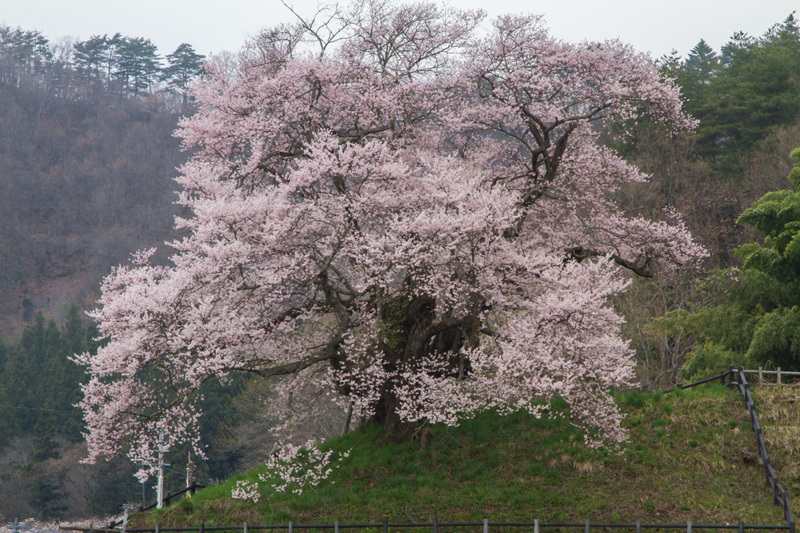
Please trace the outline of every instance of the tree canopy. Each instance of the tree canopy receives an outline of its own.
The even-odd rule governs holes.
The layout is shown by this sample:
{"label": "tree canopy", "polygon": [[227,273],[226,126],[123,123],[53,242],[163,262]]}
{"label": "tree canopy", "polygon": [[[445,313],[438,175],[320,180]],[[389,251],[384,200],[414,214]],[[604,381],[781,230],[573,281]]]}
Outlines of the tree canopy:
{"label": "tree canopy", "polygon": [[195,156],[181,169],[182,203],[191,213],[176,224],[186,237],[173,243],[172,265],[152,264],[146,250],[105,278],[100,309],[94,315],[107,342],[97,353],[78,356],[90,375],[82,400],[92,459],[125,451],[134,459],[152,462],[158,431],[166,431],[169,445],[197,438],[199,387],[206,381],[242,372],[268,377],[290,376],[279,384],[283,401],[304,390],[336,395],[362,415],[385,424],[398,435],[425,421],[453,424],[484,409],[541,411],[549,398],[562,396],[590,442],[615,442],[625,438],[620,416],[607,391],[633,382],[632,352],[619,333],[621,319],[608,305],[609,298],[625,288],[629,271],[645,276],[702,258],[704,254],[671,210],[659,221],[624,215],[612,196],[620,186],[647,179],[599,140],[612,123],[620,130],[642,117],[683,130],[695,123],[682,112],[678,90],[642,55],[620,42],[570,44],[549,36],[538,16],[503,16],[481,35],[482,14],[424,4],[399,5],[376,0],[318,14],[312,19],[266,31],[237,59],[219,56],[207,64],[207,78],[194,87],[198,113],[184,120],[178,135]]}

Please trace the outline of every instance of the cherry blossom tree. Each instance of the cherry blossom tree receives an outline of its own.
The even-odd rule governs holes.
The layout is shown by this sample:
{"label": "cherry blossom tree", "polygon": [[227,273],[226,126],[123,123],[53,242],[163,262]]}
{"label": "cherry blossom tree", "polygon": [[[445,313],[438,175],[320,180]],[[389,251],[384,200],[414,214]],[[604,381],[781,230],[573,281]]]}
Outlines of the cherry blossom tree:
{"label": "cherry blossom tree", "polygon": [[419,4],[401,5],[382,0],[364,0],[345,8],[328,9],[296,24],[266,31],[237,57],[217,57],[206,64],[207,78],[194,87],[198,113],[183,121],[178,134],[194,155],[180,172],[181,202],[191,215],[176,222],[185,237],[175,242],[171,266],[150,264],[150,252],[137,253],[131,264],[117,267],[103,282],[101,303],[94,316],[108,342],[97,354],[76,356],[91,375],[82,399],[91,459],[126,452],[134,459],[153,463],[155,436],[163,429],[170,444],[197,441],[199,389],[204,382],[242,372],[280,379],[284,398],[300,388],[333,394],[401,437],[424,422],[454,424],[485,409],[542,411],[549,398],[563,396],[590,443],[619,442],[626,436],[609,390],[633,383],[633,360],[608,299],[624,289],[631,272],[642,276],[700,260],[704,255],[673,211],[656,221],[624,214],[615,203],[619,187],[647,179],[601,140],[643,118],[681,129],[692,127],[673,82],[661,78],[648,57],[617,41],[571,44],[549,36],[539,16],[503,16],[484,29],[483,13]]}

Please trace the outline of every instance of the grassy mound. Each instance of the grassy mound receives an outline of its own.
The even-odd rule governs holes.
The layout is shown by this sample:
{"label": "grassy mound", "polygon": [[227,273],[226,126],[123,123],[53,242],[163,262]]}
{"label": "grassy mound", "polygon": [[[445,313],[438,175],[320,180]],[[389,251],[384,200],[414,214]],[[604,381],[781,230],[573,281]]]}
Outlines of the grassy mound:
{"label": "grassy mound", "polygon": [[459,521],[530,521],[655,522],[736,523],[782,524],[781,508],[774,506],[755,449],[755,440],[739,396],[719,385],[666,394],[630,392],[618,396],[632,438],[620,451],[586,448],[581,433],[557,415],[565,408],[557,401],[553,406],[554,417],[536,419],[522,412],[503,417],[489,412],[456,428],[432,427],[430,441],[423,447],[419,441],[389,443],[379,427],[353,432],[326,444],[336,450],[352,451],[327,481],[299,496],[274,493],[269,487],[263,489],[259,503],[231,499],[231,491],[237,480],[256,480],[258,468],[208,489],[163,511],[137,517],[133,524],[170,526],[242,524],[331,523],[337,518],[341,523],[398,522]]}

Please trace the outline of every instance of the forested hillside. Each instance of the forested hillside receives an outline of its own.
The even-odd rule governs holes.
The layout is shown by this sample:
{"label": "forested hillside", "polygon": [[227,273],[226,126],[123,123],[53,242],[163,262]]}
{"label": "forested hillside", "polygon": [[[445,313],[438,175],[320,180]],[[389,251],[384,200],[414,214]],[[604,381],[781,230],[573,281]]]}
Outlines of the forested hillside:
{"label": "forested hillside", "polygon": [[175,236],[171,226],[177,213],[174,177],[185,158],[172,134],[182,113],[191,111],[184,92],[189,82],[200,74],[200,58],[187,43],[162,60],[148,39],[98,35],[82,42],[51,41],[37,32],[0,26],[0,324],[0,381],[0,517],[45,516],[53,517],[116,512],[122,499],[141,498],[142,490],[132,475],[133,467],[123,461],[94,467],[77,463],[84,455],[81,411],[73,406],[80,397],[81,369],[68,359],[75,353],[96,348],[96,331],[83,312],[95,306],[101,278],[137,249],[161,245]]}
{"label": "forested hillside", "polygon": [[[117,34],[54,42],[37,32],[0,26],[0,338],[0,411],[0,491],[0,519],[14,519],[17,513],[54,518],[117,511],[122,502],[142,498],[131,463],[121,459],[95,468],[76,464],[86,453],[81,433],[84,424],[74,404],[79,398],[79,383],[88,379],[69,358],[73,353],[97,349],[96,328],[83,313],[95,306],[101,279],[138,249],[158,247],[156,262],[164,262],[171,251],[162,243],[176,238],[176,169],[188,159],[172,134],[182,117],[194,112],[186,87],[201,75],[200,56],[187,44],[162,57],[148,39]],[[676,54],[656,60],[662,74],[675,79],[685,99],[685,109],[699,121],[695,131],[667,135],[664,129],[643,119],[615,149],[652,176],[650,182],[622,189],[617,198],[629,213],[658,217],[665,206],[674,206],[695,238],[711,252],[702,270],[655,272],[651,279],[633,279],[630,289],[613,302],[627,321],[623,331],[635,350],[637,377],[645,389],[661,389],[700,372],[713,372],[718,362],[748,361],[766,366],[774,364],[769,351],[750,358],[747,347],[731,341],[731,328],[712,331],[714,345],[697,332],[698,315],[685,321],[687,310],[738,308],[725,297],[746,294],[747,287],[716,284],[725,274],[708,274],[707,269],[742,266],[735,247],[762,238],[765,228],[740,215],[766,193],[790,188],[791,151],[800,145],[800,30],[793,14],[756,37],[737,33],[717,52],[701,40],[685,59]],[[238,377],[224,387],[212,379],[205,386],[203,437],[211,458],[196,471],[196,478],[209,482],[251,465],[269,450],[263,407],[272,392],[260,382]],[[182,485],[188,447],[171,452],[170,488]],[[341,413],[335,412],[301,433],[332,433],[341,430]],[[781,354],[782,367],[800,369],[800,355],[788,347]],[[782,309],[799,304],[790,291],[778,287]],[[725,324],[755,324],[738,314]],[[796,310],[789,320],[775,327],[796,328]],[[260,424],[241,424],[245,418]]]}
{"label": "forested hillside", "polygon": [[31,323],[38,309],[62,319],[62,303],[77,302],[83,310],[93,306],[101,277],[136,249],[160,245],[171,236],[176,168],[186,159],[172,135],[181,111],[186,109],[184,88],[199,72],[200,55],[185,55],[192,47],[184,45],[162,70],[153,44],[141,38],[97,37],[70,45],[50,43],[36,32],[0,27],[0,211],[3,222],[0,226],[0,335],[16,339],[25,323]]}

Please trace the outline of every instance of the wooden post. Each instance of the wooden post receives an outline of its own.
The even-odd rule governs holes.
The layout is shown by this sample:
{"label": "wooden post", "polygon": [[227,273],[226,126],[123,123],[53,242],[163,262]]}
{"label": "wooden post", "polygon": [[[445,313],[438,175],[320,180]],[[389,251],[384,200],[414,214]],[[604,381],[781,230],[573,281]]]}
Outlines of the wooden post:
{"label": "wooden post", "polygon": [[343,430],[343,435],[348,433],[350,429],[351,422],[354,402],[351,400],[348,405]]}

